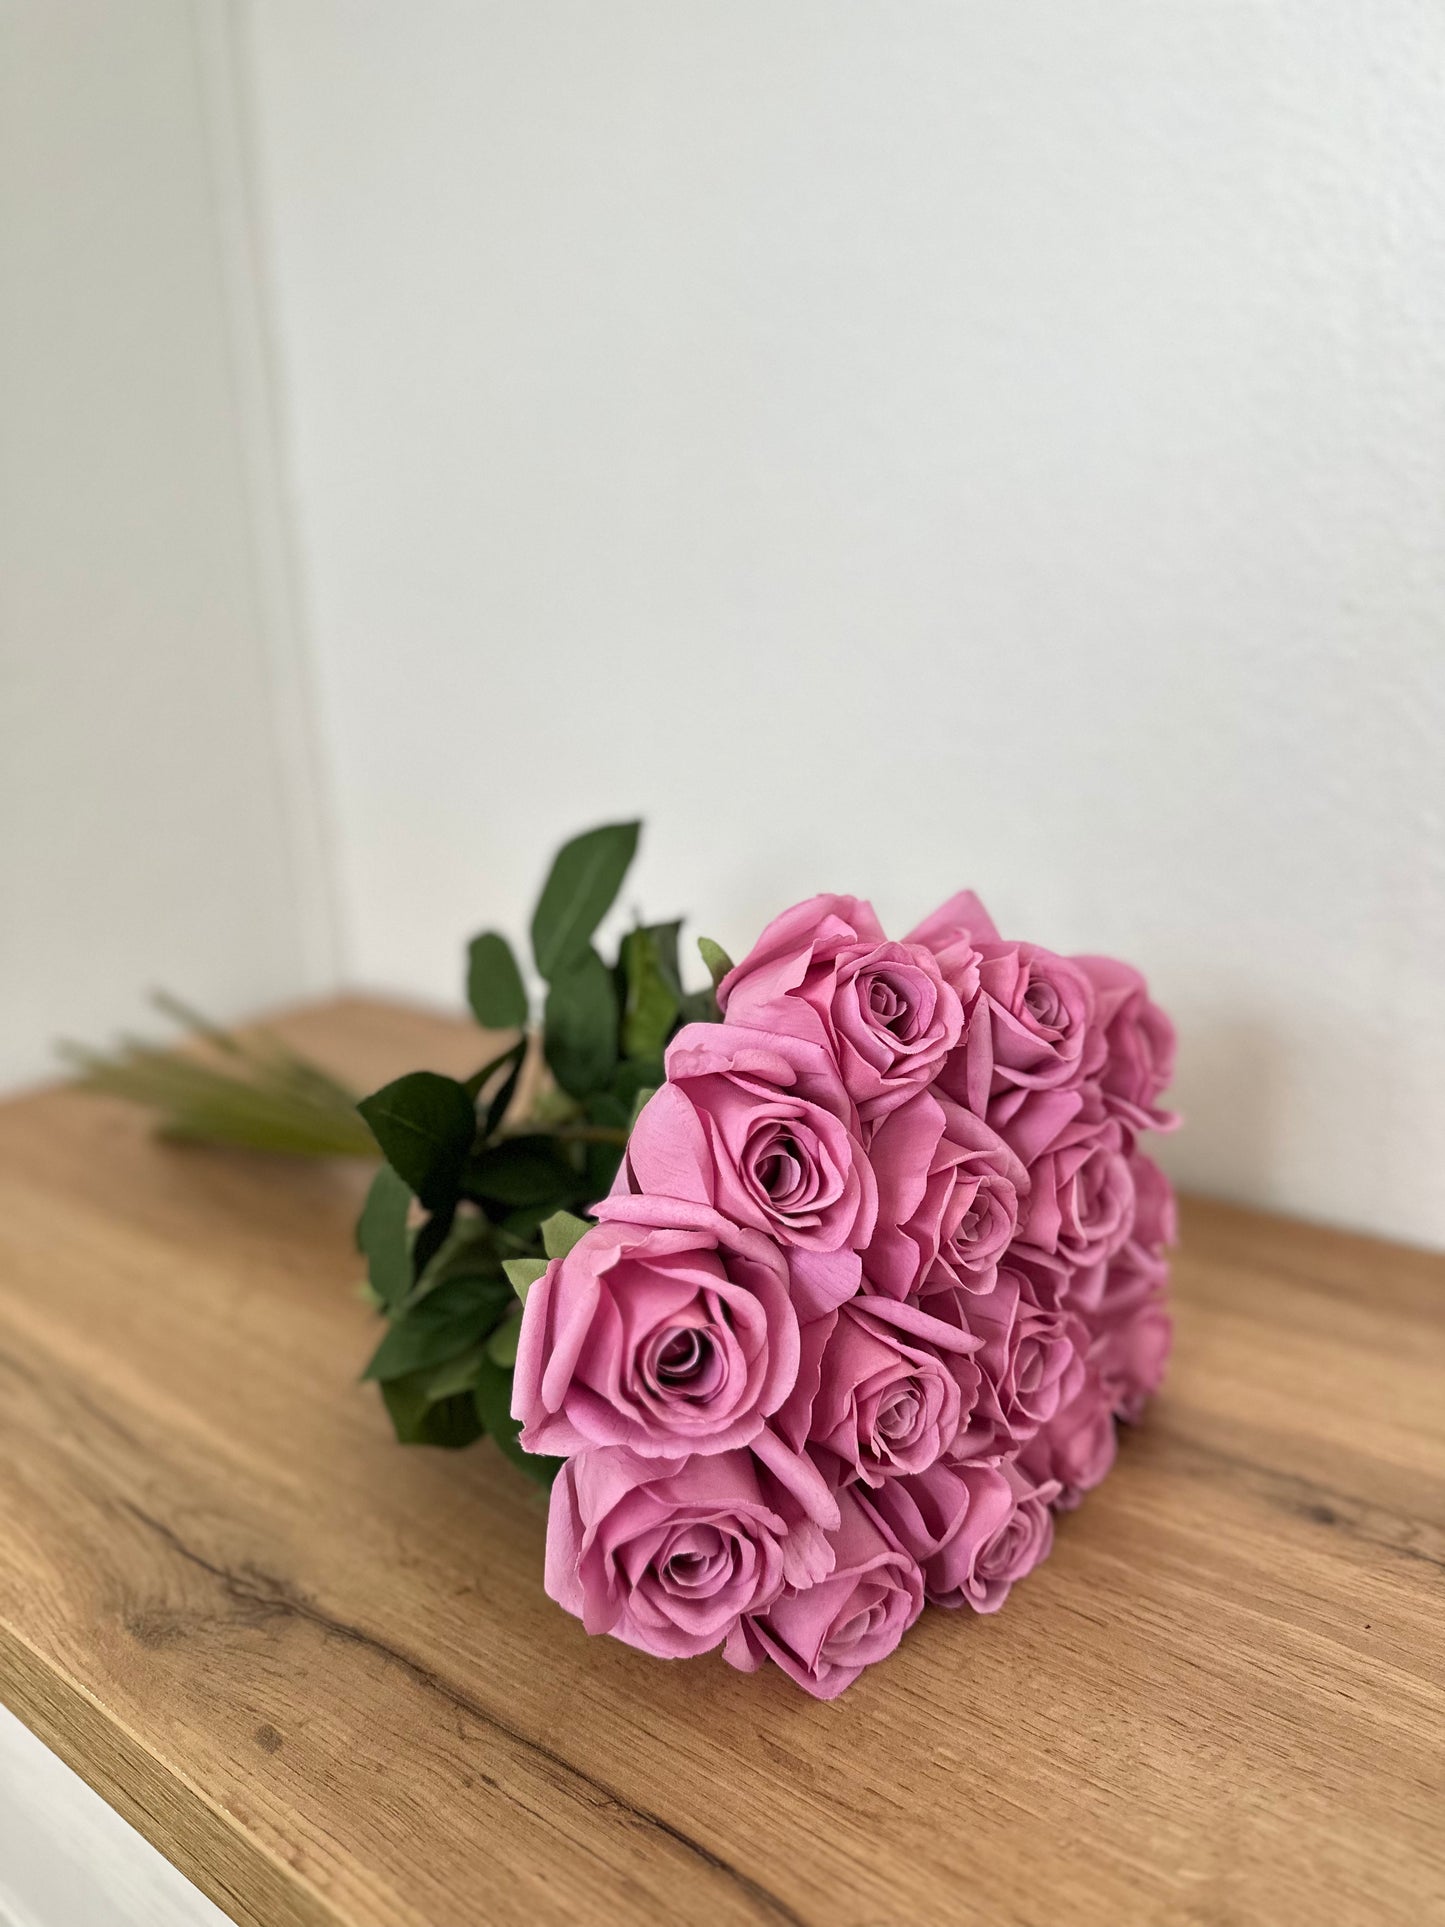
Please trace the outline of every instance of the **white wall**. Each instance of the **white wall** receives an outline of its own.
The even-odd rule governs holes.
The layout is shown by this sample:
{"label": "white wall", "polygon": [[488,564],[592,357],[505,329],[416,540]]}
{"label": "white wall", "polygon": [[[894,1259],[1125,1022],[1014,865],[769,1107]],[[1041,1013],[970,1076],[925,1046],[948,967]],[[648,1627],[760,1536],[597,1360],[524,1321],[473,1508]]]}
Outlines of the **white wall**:
{"label": "white wall", "polygon": [[330,981],[329,913],[295,657],[289,647],[285,561],[233,118],[230,114],[226,14],[215,0],[5,0],[0,7],[0,1055],[0,1086],[54,1074],[57,1034],[95,1041],[144,1013],[143,992],[162,983],[227,1017]]}
{"label": "white wall", "polygon": [[684,907],[735,948],[781,903],[824,886],[868,893],[899,923],[965,881],[978,885],[1011,930],[1141,960],[1186,1033],[1177,1171],[1197,1186],[1416,1239],[1445,1241],[1445,856],[1445,566],[1445,13],[1431,0],[1273,0],[1160,9],[1146,0],[1032,0],[1028,5],[525,0],[479,5],[255,0],[253,49],[289,420],[336,791],[350,967],[365,982],[455,996],[460,938],[483,919],[520,927],[546,853],[566,831],[629,810],[651,824],[636,892],[658,914]]}

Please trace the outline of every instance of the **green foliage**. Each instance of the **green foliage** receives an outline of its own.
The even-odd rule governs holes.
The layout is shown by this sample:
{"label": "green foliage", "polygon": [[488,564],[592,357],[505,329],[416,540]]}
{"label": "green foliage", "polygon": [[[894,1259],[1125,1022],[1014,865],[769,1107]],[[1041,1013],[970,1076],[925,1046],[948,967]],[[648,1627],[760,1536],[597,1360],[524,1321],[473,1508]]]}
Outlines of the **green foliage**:
{"label": "green foliage", "polygon": [[548,1260],[558,1260],[567,1256],[589,1229],[589,1222],[569,1212],[557,1211],[540,1226],[543,1248]]}
{"label": "green foliage", "polygon": [[708,970],[715,990],[722,980],[734,966],[726,951],[713,940],[704,936],[699,938],[697,945],[700,954]]}
{"label": "green foliage", "polygon": [[546,1000],[544,1045],[547,1063],[563,1092],[581,1098],[609,1083],[617,1062],[619,1014],[612,975],[596,952],[590,947],[551,982]]}
{"label": "green foliage", "polygon": [[86,1087],[155,1109],[166,1135],[300,1155],[382,1157],[356,1226],[370,1297],[387,1324],[363,1377],[378,1384],[399,1441],[456,1449],[490,1432],[505,1455],[547,1485],[559,1462],[522,1453],[509,1407],[522,1303],[549,1261],[565,1256],[589,1228],[588,1208],[611,1188],[637,1111],[664,1078],[666,1047],[682,1024],[719,1018],[714,985],[731,965],[717,944],[699,944],[714,983],[688,991],[679,968],[680,921],[634,924],[610,963],[596,950],[596,932],[617,898],[637,847],[639,824],[622,822],[578,835],[557,852],[531,923],[532,953],[547,990],[541,1034],[527,1032],[528,998],[515,953],[503,934],[483,931],[468,946],[466,986],[470,1009],[483,1029],[523,1032],[464,1081],[416,1070],[360,1101],[327,1073],[263,1032],[229,1035],[170,998],[159,1001],[192,1034],[184,1055],[129,1041],[115,1056],[72,1050]]}
{"label": "green foliage", "polygon": [[369,1285],[380,1307],[390,1314],[401,1304],[412,1284],[411,1258],[406,1225],[413,1192],[390,1165],[383,1165],[373,1180],[356,1229],[357,1244],[367,1260]]}
{"label": "green foliage", "polygon": [[429,1210],[441,1209],[455,1199],[477,1124],[474,1105],[462,1083],[434,1072],[422,1071],[406,1074],[360,1102],[359,1107],[388,1162]]}
{"label": "green foliage", "polygon": [[548,1268],[548,1260],[544,1258],[524,1257],[503,1260],[503,1269],[518,1299],[524,1304],[532,1287]]}
{"label": "green foliage", "polygon": [[[668,971],[657,931],[641,927],[627,933],[622,942],[619,961],[623,980],[621,1043],[623,1054],[632,1059],[652,1060],[659,1058],[676,1022],[682,1001],[674,970]],[[674,952],[671,961],[675,966],[676,925],[671,926]]]}
{"label": "green foliage", "polygon": [[166,1016],[180,1023],[189,1037],[184,1055],[128,1037],[110,1054],[71,1044],[61,1046],[61,1055],[78,1074],[79,1086],[96,1094],[123,1099],[157,1113],[161,1134],[170,1140],[215,1144],[252,1151],[314,1157],[371,1157],[376,1153],[372,1135],[357,1113],[355,1093],[264,1030],[240,1036],[223,1031],[173,997],[160,993],[152,1000]]}
{"label": "green foliage", "polygon": [[[604,961],[593,941],[635,854],[638,825],[622,823],[575,838],[557,854],[532,921],[533,955],[547,988],[539,1051],[552,1080],[538,1084],[526,1034],[462,1083],[423,1072],[396,1081],[360,1106],[390,1164],[371,1189],[358,1231],[375,1300],[389,1324],[365,1374],[380,1385],[399,1440],[455,1448],[489,1432],[505,1455],[547,1485],[558,1463],[522,1452],[509,1407],[523,1303],[550,1261],[564,1256],[589,1229],[588,1207],[611,1187],[636,1111],[664,1077],[665,1049],[681,1023],[718,1018],[714,990],[687,991],[678,968],[680,923],[638,924],[623,936],[614,963]],[[469,946],[467,986],[471,1010],[485,1029],[504,1029],[526,1023],[526,995],[514,955],[503,936],[486,931]],[[413,1193],[428,1214],[408,1231]],[[714,945],[709,968],[731,967]]]}
{"label": "green foliage", "polygon": [[528,999],[519,968],[507,939],[496,932],[485,932],[473,939],[469,949],[467,992],[469,1005],[482,1028],[503,1030],[525,1026],[528,1018]]}
{"label": "green foliage", "polygon": [[539,972],[549,983],[582,958],[596,929],[614,901],[634,855],[641,825],[634,822],[600,827],[570,840],[557,854],[534,913],[531,932],[534,957]]}

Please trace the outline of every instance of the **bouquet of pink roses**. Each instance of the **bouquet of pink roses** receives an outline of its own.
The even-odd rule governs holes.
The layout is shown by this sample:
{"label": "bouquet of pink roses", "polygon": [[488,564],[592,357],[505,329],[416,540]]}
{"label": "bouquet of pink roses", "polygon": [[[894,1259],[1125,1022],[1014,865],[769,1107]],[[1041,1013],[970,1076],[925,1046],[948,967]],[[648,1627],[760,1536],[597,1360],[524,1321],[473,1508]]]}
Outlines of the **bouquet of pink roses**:
{"label": "bouquet of pink roses", "polygon": [[511,1409],[524,1451],[563,1460],[551,1492],[546,1590],[587,1626],[667,1659],[713,1650],[746,1671],[772,1660],[810,1693],[829,1699],[895,1648],[926,1602],[990,1613],[1051,1548],[1054,1511],[1072,1506],[1112,1465],[1116,1418],[1135,1419],[1162,1374],[1171,1331],[1163,1300],[1174,1213],[1170,1186],[1136,1141],[1175,1120],[1156,1106],[1172,1074],[1173,1029],[1129,965],[1002,939],[975,895],[961,893],[899,941],[889,941],[866,901],[821,895],[782,914],[716,986],[721,1022],[687,1022],[670,1037],[663,1082],[638,1108],[611,1191],[581,1220],[554,1220],[550,1259],[511,1269],[526,1300],[516,1344]]}
{"label": "bouquet of pink roses", "polygon": [[678,922],[633,924],[608,963],[595,942],[635,854],[640,825],[623,822],[578,835],[556,854],[531,922],[532,963],[546,990],[540,1023],[510,943],[488,930],[468,946],[467,998],[480,1025],[512,1039],[466,1080],[416,1070],[362,1100],[271,1037],[229,1038],[170,998],[163,1002],[210,1050],[178,1057],[132,1041],[115,1057],[76,1051],[88,1086],[158,1108],[167,1134],[303,1155],[383,1155],[356,1228],[372,1300],[388,1326],[367,1367],[402,1443],[459,1449],[484,1437],[551,1491],[545,1584],[587,1627],[669,1659],[717,1649],[746,1671],[772,1660],[813,1695],[830,1698],[895,1647],[926,1601],[988,1612],[1051,1550],[1054,1511],[1072,1506],[1112,1465],[1118,1419],[1137,1419],[1170,1347],[1164,1251],[1175,1233],[1172,1191],[1137,1139],[1176,1121],[1156,1106],[1172,1074],[1174,1031],[1127,964],[1003,941],[976,896],[958,894],[900,942],[888,941],[868,903],[821,895],[777,917],[738,967],[706,937],[697,945],[713,982],[688,990],[681,977]]}

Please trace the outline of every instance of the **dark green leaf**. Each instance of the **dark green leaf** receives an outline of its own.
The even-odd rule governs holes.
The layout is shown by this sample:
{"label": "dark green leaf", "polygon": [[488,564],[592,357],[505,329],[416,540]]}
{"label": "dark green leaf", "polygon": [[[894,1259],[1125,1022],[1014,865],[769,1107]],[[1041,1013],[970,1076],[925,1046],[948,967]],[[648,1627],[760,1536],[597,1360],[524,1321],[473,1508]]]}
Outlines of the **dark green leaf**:
{"label": "dark green leaf", "polygon": [[506,1139],[476,1153],[465,1172],[465,1187],[469,1194],[487,1202],[516,1207],[542,1203],[569,1194],[575,1183],[575,1173],[565,1160],[555,1139],[541,1133]]}
{"label": "dark green leaf", "polygon": [[507,939],[496,932],[485,932],[473,939],[469,949],[467,992],[469,1004],[479,1024],[488,1029],[503,1030],[525,1026],[528,1018],[528,999],[518,966]]}
{"label": "dark green leaf", "polygon": [[542,1258],[521,1257],[503,1260],[503,1268],[518,1299],[525,1303],[532,1287],[548,1268],[548,1260]]}
{"label": "dark green leaf", "polygon": [[704,1022],[718,1022],[722,1020],[714,988],[710,986],[706,989],[685,994],[682,1000],[680,1018],[683,1023]]}
{"label": "dark green leaf", "polygon": [[622,1050],[629,1059],[653,1059],[659,1056],[670,1034],[679,1009],[679,997],[673,993],[660,966],[654,938],[648,930],[639,928],[629,932],[622,942],[620,959],[626,984],[621,1031]]}
{"label": "dark green leaf", "polygon": [[492,1333],[485,1348],[485,1357],[510,1371],[515,1368],[522,1320],[520,1305]]}
{"label": "dark green leaf", "polygon": [[404,1444],[425,1444],[454,1450],[466,1447],[482,1435],[483,1427],[474,1392],[467,1391],[435,1402],[427,1394],[426,1384],[429,1374],[422,1373],[386,1382],[380,1388],[398,1441]]}
{"label": "dark green leaf", "polygon": [[413,1196],[411,1190],[389,1165],[383,1165],[374,1177],[356,1227],[357,1244],[367,1259],[369,1283],[379,1303],[389,1311],[407,1295],[413,1281],[406,1220]]}
{"label": "dark green leaf", "polygon": [[510,1413],[513,1373],[489,1358],[483,1363],[475,1395],[476,1408],[485,1429],[508,1459],[540,1484],[550,1486],[562,1464],[562,1460],[526,1453],[517,1441],[521,1427]]}
{"label": "dark green leaf", "polygon": [[474,1104],[493,1077],[505,1066],[509,1065],[520,1051],[525,1051],[525,1040],[520,1040],[495,1057],[464,1081],[463,1087]]}
{"label": "dark green leaf", "polygon": [[509,1064],[509,1068],[489,1100],[480,1133],[484,1139],[490,1138],[500,1127],[515,1095],[527,1050],[527,1040],[525,1036],[519,1040],[512,1053],[500,1062]]}
{"label": "dark green leaf", "polygon": [[712,939],[705,937],[698,937],[698,950],[709,972],[714,989],[734,966],[726,951]]}
{"label": "dark green leaf", "polygon": [[667,923],[645,927],[645,933],[651,940],[658,967],[668,987],[679,1001],[683,994],[679,957],[680,919]]}
{"label": "dark green leaf", "polygon": [[436,1367],[484,1341],[514,1301],[510,1285],[502,1278],[481,1279],[468,1276],[436,1288],[397,1318],[382,1340],[363,1373],[363,1378],[384,1381]]}
{"label": "dark green leaf", "polygon": [[617,1058],[618,1011],[609,971],[596,952],[589,948],[565,973],[556,977],[549,988],[545,1013],[544,1045],[547,1062],[561,1087],[573,1096],[582,1096],[609,1083]]}
{"label": "dark green leaf", "polygon": [[543,1246],[548,1259],[561,1259],[569,1253],[591,1227],[591,1222],[570,1212],[559,1211],[545,1221],[541,1227]]}
{"label": "dark green leaf", "polygon": [[534,957],[540,974],[550,983],[587,954],[592,935],[614,900],[636,850],[640,825],[633,822],[600,827],[570,840],[556,855],[533,918],[531,934]]}
{"label": "dark green leaf", "polygon": [[475,1108],[464,1087],[455,1080],[426,1070],[406,1075],[361,1101],[359,1108],[388,1161],[430,1210],[452,1202],[476,1128]]}
{"label": "dark green leaf", "polygon": [[429,1373],[419,1375],[427,1380],[427,1397],[434,1403],[464,1393],[474,1393],[480,1374],[482,1361],[489,1353],[504,1325],[493,1333],[486,1343],[463,1352]]}
{"label": "dark green leaf", "polygon": [[455,1216],[455,1205],[451,1203],[431,1213],[415,1232],[411,1249],[411,1268],[413,1280],[420,1280],[451,1235]]}

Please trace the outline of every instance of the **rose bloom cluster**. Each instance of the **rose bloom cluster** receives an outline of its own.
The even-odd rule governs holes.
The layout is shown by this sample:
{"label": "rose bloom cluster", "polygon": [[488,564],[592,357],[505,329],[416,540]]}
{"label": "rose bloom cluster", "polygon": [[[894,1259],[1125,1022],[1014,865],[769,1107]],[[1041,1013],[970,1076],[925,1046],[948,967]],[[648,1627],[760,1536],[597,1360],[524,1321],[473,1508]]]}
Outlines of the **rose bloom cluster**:
{"label": "rose bloom cluster", "polygon": [[665,1658],[721,1651],[742,1670],[773,1662],[813,1695],[830,1699],[895,1648],[926,1602],[990,1613],[1051,1548],[1054,1516],[1102,1479],[1114,1459],[1117,1419],[1135,1420],[1163,1371],[1171,1334],[1163,1299],[1175,1214],[1170,1186],[1137,1139],[1175,1121],[1157,1105],[1173,1071],[1173,1028],[1129,965],[1002,940],[976,896],[959,894],[900,942],[889,942],[866,901],[822,895],[779,916],[718,989],[725,1021],[681,1030],[667,1053],[667,1080],[640,1111],[616,1185],[583,1238],[531,1288],[522,1323],[512,1405],[525,1448],[565,1459],[553,1489],[547,1541],[546,1590],[586,1626]]}

